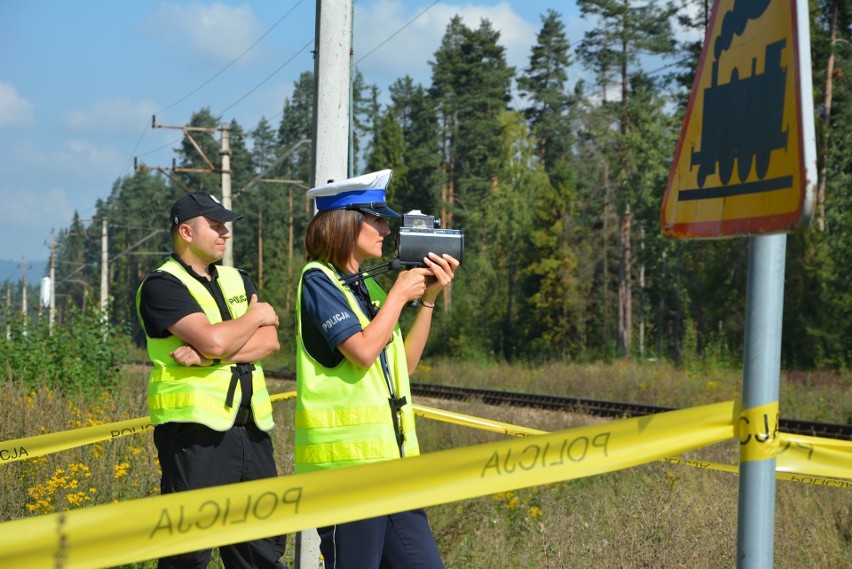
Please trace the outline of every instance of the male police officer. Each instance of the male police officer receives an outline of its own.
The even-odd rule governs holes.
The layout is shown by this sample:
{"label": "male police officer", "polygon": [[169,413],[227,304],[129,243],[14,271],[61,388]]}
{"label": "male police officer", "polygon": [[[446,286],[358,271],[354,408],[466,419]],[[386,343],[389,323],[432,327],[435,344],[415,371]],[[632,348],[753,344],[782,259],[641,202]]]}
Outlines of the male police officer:
{"label": "male police officer", "polygon": [[[243,216],[227,209],[214,197],[204,192],[185,193],[172,206],[170,220],[174,254],[144,280],[137,293],[137,313],[147,337],[147,350],[154,367],[149,379],[148,404],[162,473],[161,490],[163,494],[277,476],[269,430],[273,427],[272,409],[259,360],[279,350],[277,331],[279,320],[271,305],[258,301],[255,287],[243,271],[214,264],[224,256],[226,240],[231,237],[225,224]],[[284,535],[219,547],[225,568],[280,567],[286,543]],[[203,550],[160,559],[159,568],[207,567],[212,551]]]}

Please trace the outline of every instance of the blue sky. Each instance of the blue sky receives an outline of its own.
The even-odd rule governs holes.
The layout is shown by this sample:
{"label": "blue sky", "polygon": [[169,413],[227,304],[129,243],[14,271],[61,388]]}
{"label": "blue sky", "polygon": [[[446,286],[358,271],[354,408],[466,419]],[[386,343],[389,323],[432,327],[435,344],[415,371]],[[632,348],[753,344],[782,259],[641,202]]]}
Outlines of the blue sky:
{"label": "blue sky", "polygon": [[[195,111],[207,106],[225,121],[236,120],[248,131],[265,115],[276,128],[283,105],[300,73],[311,70],[316,0],[190,2],[134,0],[3,0],[0,6],[0,196],[6,213],[0,234],[0,260],[48,260],[51,231],[69,227],[75,209],[84,220],[93,217],[96,199],[108,197],[116,179],[131,174],[135,155],[149,165],[169,166],[180,137],[179,131],[150,128],[152,114],[160,125],[184,125]],[[425,85],[430,84],[430,61],[452,16],[458,13],[469,27],[478,27],[481,18],[487,18],[499,30],[510,66],[525,67],[541,22],[540,17],[549,7],[562,14],[570,42],[578,41],[589,24],[580,19],[573,1],[545,0],[479,1],[431,0],[360,0],[355,3],[354,38],[355,59],[367,82],[377,84],[385,94],[387,85],[406,74]]]}

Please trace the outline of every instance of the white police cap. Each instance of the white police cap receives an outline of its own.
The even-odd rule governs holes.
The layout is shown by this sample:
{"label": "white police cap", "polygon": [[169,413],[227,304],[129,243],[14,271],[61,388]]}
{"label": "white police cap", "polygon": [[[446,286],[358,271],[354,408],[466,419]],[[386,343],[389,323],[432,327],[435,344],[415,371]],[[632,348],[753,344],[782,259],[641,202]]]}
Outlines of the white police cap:
{"label": "white police cap", "polygon": [[338,209],[351,209],[382,217],[400,217],[400,215],[386,205],[386,190],[392,175],[392,169],[383,170],[327,184],[310,189],[306,194],[307,198],[316,200],[317,211],[324,211]]}

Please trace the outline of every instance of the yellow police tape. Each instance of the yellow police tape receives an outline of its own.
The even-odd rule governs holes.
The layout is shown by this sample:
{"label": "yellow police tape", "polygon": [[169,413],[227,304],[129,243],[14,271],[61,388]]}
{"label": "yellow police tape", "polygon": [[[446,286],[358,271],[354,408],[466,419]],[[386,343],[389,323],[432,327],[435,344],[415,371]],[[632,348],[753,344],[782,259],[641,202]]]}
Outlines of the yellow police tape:
{"label": "yellow police tape", "polygon": [[[852,442],[782,433],[777,433],[777,402],[766,406],[741,411],[739,419],[741,444],[744,448],[757,447],[753,450],[741,451],[741,461],[744,453],[752,460],[772,458],[766,451],[776,450],[778,478],[812,484],[836,485],[821,478],[852,478]],[[11,440],[0,443],[0,464],[36,457],[106,440],[153,430],[150,418],[145,417],[67,431]],[[546,434],[542,430],[515,425],[414,404],[415,413],[427,418],[512,436],[532,436]],[[738,473],[738,467],[701,461],[695,464],[689,461],[682,461],[677,463]],[[270,395],[273,403],[295,398],[296,391]],[[804,479],[790,475],[789,473],[808,475]]]}
{"label": "yellow police tape", "polygon": [[[148,431],[154,428],[149,417],[145,417],[87,427],[74,430],[52,433],[0,442],[0,464],[10,463],[20,460],[29,459],[85,445]],[[270,395],[271,402],[275,403],[296,397],[296,391]]]}
{"label": "yellow police tape", "polygon": [[[782,473],[795,473],[827,477],[852,479],[852,441],[835,440],[809,436],[784,433],[780,433],[778,437],[780,445],[776,459],[776,471]],[[795,480],[801,482],[805,480]]]}
{"label": "yellow police tape", "polygon": [[[776,460],[777,478],[801,483],[848,488],[852,488],[852,483],[829,478],[852,478],[852,441],[846,441],[783,433],[774,433],[775,442],[771,447],[777,449]],[[547,431],[528,428],[415,404],[415,412],[423,417],[507,435],[521,437],[539,435]],[[738,465],[729,465],[700,460],[667,457],[660,460],[668,463],[686,465],[735,473],[739,472]],[[742,421],[740,421],[741,429],[739,437],[741,444],[754,434],[742,429]],[[762,411],[749,410],[747,414],[744,410],[739,416],[762,417]],[[757,432],[762,438],[763,433]]]}
{"label": "yellow police tape", "polygon": [[275,478],[146,498],[0,523],[0,557],[8,567],[45,567],[81,568],[113,566],[263,537],[477,497],[485,495],[616,471],[734,438],[740,408],[731,401],[550,433],[425,454],[415,457],[336,470]]}
{"label": "yellow police tape", "polygon": [[747,409],[743,409],[739,419],[740,435],[740,462],[766,460],[776,456],[780,442],[778,438],[780,417],[778,400],[765,405]]}

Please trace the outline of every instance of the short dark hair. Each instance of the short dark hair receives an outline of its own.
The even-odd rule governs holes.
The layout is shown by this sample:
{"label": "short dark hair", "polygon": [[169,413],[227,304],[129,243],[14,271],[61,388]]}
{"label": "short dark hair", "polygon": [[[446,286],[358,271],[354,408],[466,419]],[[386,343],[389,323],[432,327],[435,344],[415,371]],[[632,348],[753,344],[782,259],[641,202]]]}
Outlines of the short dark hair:
{"label": "short dark hair", "polygon": [[355,248],[361,227],[364,221],[364,214],[356,210],[337,209],[322,211],[316,214],[307,226],[305,240],[306,260],[310,262],[316,260],[329,263],[339,270],[345,270],[346,264]]}
{"label": "short dark hair", "polygon": [[197,231],[197,221],[202,217],[200,216],[185,220],[173,225],[171,225],[169,229],[173,244],[176,244],[179,238],[179,231],[181,226],[185,224],[192,227],[193,231]]}

